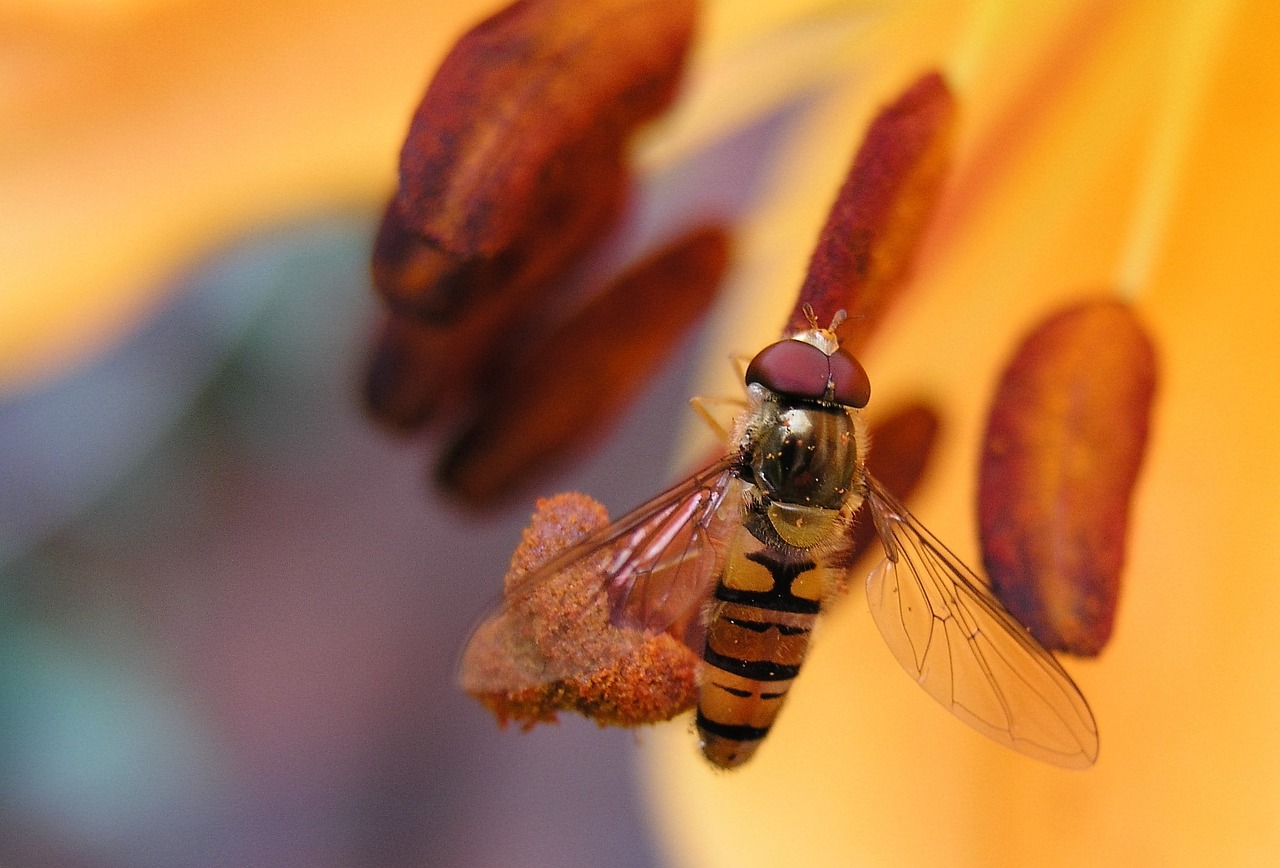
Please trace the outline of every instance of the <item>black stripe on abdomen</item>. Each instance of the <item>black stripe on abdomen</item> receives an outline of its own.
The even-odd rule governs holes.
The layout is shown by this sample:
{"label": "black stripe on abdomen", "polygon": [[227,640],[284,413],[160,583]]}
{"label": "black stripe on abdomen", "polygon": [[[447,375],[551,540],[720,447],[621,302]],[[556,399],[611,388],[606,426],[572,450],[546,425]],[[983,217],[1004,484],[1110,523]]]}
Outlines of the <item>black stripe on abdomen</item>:
{"label": "black stripe on abdomen", "polygon": [[756,681],[780,681],[794,678],[800,672],[800,666],[777,663],[771,660],[745,660],[722,653],[707,645],[704,650],[704,659],[708,664],[728,672]]}
{"label": "black stripe on abdomen", "polygon": [[764,634],[771,630],[776,630],[781,636],[797,636],[806,634],[810,632],[808,627],[798,626],[780,623],[774,621],[756,620],[745,619],[740,617],[723,616],[723,620],[734,626],[760,634]]}
{"label": "black stripe on abdomen", "polygon": [[696,724],[699,729],[710,735],[737,742],[760,741],[769,734],[770,728],[766,727],[761,728],[738,724],[727,724],[709,719],[699,710],[696,716]]}
{"label": "black stripe on abdomen", "polygon": [[742,604],[773,611],[817,615],[821,609],[820,601],[801,598],[791,594],[789,588],[781,589],[777,587],[768,591],[751,591],[729,588],[721,584],[716,589],[715,598],[722,601]]}
{"label": "black stripe on abdomen", "polygon": [[739,587],[730,587],[722,582],[716,587],[715,596],[718,600],[752,606],[767,610],[800,614],[819,614],[821,607],[820,600],[797,596],[791,588],[798,577],[816,568],[816,564],[812,560],[791,561],[783,559],[766,548],[745,553],[745,559],[765,568],[773,580],[769,590],[750,590]]}

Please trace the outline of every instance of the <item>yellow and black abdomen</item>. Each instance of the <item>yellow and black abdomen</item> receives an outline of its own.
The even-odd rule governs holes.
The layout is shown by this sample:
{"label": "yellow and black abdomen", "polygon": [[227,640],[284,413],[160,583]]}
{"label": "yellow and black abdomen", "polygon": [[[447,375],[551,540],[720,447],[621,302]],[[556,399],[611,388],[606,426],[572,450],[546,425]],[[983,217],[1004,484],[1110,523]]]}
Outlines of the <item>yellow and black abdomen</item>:
{"label": "yellow and black abdomen", "polygon": [[710,610],[704,656],[705,666],[698,703],[697,722],[703,753],[716,766],[732,768],[747,761],[771,728],[808,649],[811,632],[826,590],[826,570],[804,551],[763,544],[748,529],[750,521],[734,535]]}

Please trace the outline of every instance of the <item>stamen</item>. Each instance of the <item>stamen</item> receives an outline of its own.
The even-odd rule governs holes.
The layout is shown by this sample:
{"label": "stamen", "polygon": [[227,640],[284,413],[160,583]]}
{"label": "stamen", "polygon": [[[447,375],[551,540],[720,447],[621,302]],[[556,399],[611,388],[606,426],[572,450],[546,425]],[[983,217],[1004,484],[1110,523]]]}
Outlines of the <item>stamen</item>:
{"label": "stamen", "polygon": [[1164,244],[1168,221],[1186,159],[1189,140],[1203,103],[1203,94],[1207,80],[1220,55],[1225,22],[1235,3],[1231,0],[1210,0],[1206,2],[1175,5],[1169,12],[1181,15],[1172,25],[1172,34],[1167,46],[1164,92],[1161,96],[1160,109],[1144,162],[1144,175],[1139,186],[1127,240],[1117,270],[1116,281],[1120,297],[1131,302],[1150,280],[1151,272]]}

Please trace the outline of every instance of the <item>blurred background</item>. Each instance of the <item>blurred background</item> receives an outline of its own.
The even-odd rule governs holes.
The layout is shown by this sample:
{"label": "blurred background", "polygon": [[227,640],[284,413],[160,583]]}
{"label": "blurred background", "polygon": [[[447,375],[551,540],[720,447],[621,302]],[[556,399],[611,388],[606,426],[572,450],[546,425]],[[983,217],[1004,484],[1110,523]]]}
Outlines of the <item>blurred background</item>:
{"label": "blurred background", "polygon": [[[255,233],[208,254],[175,279],[166,302],[117,345],[68,375],[6,401],[0,412],[4,597],[0,666],[5,864],[222,865],[647,865],[654,860],[629,785],[631,734],[601,731],[578,718],[525,735],[505,731],[453,686],[453,663],[471,624],[492,601],[530,505],[484,519],[459,514],[428,494],[424,450],[388,439],[362,417],[357,387],[373,305],[364,284],[364,263],[376,212],[352,209]],[[673,433],[664,420],[680,407],[687,387],[676,370],[637,407],[636,426],[561,484],[604,493],[619,505],[646,497],[643,480],[661,477]]]}
{"label": "blurred background", "polygon": [[[0,558],[0,865],[651,865],[657,860],[631,784],[635,736],[574,719],[524,735],[505,731],[452,684],[455,658],[471,626],[492,602],[533,501],[526,496],[501,515],[467,516],[436,499],[428,484],[429,447],[394,440],[363,417],[359,387],[377,310],[366,276],[369,251],[407,120],[438,58],[466,25],[498,3],[229,3],[192,0],[16,0],[0,9]],[[687,346],[611,442],[556,486],[592,491],[615,510],[645,498],[665,471],[675,431],[669,421],[685,404],[692,353]]]}

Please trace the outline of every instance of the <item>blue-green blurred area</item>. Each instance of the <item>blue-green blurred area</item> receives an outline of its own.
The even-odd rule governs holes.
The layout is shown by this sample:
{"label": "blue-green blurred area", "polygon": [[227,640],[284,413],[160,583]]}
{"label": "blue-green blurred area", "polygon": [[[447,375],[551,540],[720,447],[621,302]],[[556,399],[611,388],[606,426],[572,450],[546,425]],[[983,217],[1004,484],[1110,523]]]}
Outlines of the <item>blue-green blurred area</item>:
{"label": "blue-green blurred area", "polygon": [[[454,660],[470,626],[497,595],[503,570],[532,504],[526,496],[495,517],[466,516],[440,500],[425,482],[437,442],[400,442],[377,429],[362,413],[358,385],[376,310],[365,272],[374,214],[354,211],[264,231],[214,252],[173,282],[166,305],[119,346],[62,379],[0,401],[0,865],[117,866],[294,865],[472,865],[643,866],[654,862],[630,780],[634,733],[602,730],[577,718],[527,734],[505,731],[453,685]],[[546,490],[577,488],[597,494],[615,511],[646,498],[661,476],[686,394],[681,357],[624,420],[620,433]]]}

